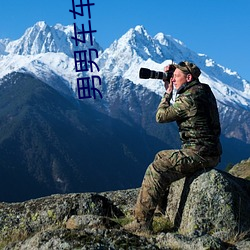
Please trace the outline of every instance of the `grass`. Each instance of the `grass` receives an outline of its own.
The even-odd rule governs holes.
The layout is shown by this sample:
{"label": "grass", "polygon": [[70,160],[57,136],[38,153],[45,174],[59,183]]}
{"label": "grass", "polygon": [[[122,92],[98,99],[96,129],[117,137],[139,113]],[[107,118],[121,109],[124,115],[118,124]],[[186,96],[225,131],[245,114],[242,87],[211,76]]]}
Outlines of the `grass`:
{"label": "grass", "polygon": [[233,245],[237,243],[238,242],[248,239],[249,241],[250,235],[250,231],[245,232],[239,233],[237,234],[232,236],[226,243]]}
{"label": "grass", "polygon": [[153,229],[154,233],[157,233],[155,234],[162,232],[172,232],[174,228],[173,224],[165,217],[163,216],[155,216],[153,222]]}
{"label": "grass", "polygon": [[[173,230],[173,226],[172,224],[166,217],[162,216],[154,216],[153,223],[152,222],[153,232],[155,234],[157,234],[161,232],[172,232]],[[134,217],[129,215],[121,218],[118,218],[114,219],[114,221],[122,226],[122,227],[133,221]]]}

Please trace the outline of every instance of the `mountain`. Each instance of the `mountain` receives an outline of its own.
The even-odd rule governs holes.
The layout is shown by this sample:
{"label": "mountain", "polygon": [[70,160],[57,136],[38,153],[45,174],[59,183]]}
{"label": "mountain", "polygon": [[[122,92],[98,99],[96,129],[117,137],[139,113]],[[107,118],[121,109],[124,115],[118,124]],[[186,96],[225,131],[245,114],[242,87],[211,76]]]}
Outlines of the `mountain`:
{"label": "mountain", "polygon": [[[27,29],[23,36],[19,40],[11,41],[8,39],[0,39],[0,66],[4,69],[0,74],[0,78],[12,72],[18,71],[19,72],[28,72],[56,89],[65,93],[77,90],[75,79],[81,75],[76,73],[74,70],[75,65],[73,59],[75,50],[84,50],[90,46],[90,38],[87,36],[85,44],[76,46],[72,41],[71,36],[74,35],[74,26],[64,26],[57,24],[52,27],[48,26],[45,22],[37,22],[34,26]],[[98,51],[102,51],[98,43],[94,40],[93,45]],[[58,77],[60,81],[64,81],[64,84],[58,85]]]}
{"label": "mountain", "polygon": [[162,81],[157,82],[150,80],[139,79],[138,72],[140,67],[147,67],[151,69],[162,71],[163,67],[169,63],[173,62],[177,63],[184,60],[188,60],[196,63],[201,68],[202,72],[200,80],[210,84],[218,100],[225,104],[239,105],[245,108],[249,109],[250,107],[249,101],[250,97],[250,83],[240,77],[237,73],[217,64],[205,55],[198,54],[190,50],[181,42],[169,36],[159,33],[153,38],[149,36],[143,26],[138,26],[133,29],[131,29],[117,41],[116,41],[107,49],[103,53],[98,60],[99,65],[104,76],[108,75],[109,77],[121,75],[125,78],[127,78],[136,84],[141,84],[148,87],[151,90],[162,95],[164,91]]}
{"label": "mountain", "polygon": [[0,87],[0,164],[1,168],[0,183],[0,188],[5,191],[0,193],[0,200],[14,201],[56,193],[111,190],[115,188],[121,188],[139,186],[145,169],[145,165],[149,162],[155,153],[154,148],[165,146],[164,144],[155,138],[149,136],[140,128],[134,125],[129,126],[121,122],[96,111],[90,106],[74,98],[63,95],[46,84],[30,75],[19,73],[12,73],[2,79]]}
{"label": "mountain", "polygon": [[[42,21],[37,23],[32,27],[27,29],[24,34],[21,38],[15,41],[10,41],[6,46],[5,51],[10,54],[23,55],[34,55],[43,53],[54,52],[59,53],[61,52],[65,54],[70,57],[74,57],[74,50],[82,50],[87,48],[91,46],[90,41],[88,36],[85,44],[79,43],[78,47],[73,43],[71,37],[74,36],[74,27],[71,25],[67,26],[63,26],[60,24],[56,24],[55,26],[51,27]],[[99,50],[101,50],[100,46],[99,46],[94,39],[93,44],[94,48],[95,47]]]}
{"label": "mountain", "polygon": [[[134,187],[139,186],[146,167],[153,159],[155,153],[160,150],[179,147],[180,143],[176,124],[159,125],[155,121],[155,111],[164,92],[162,80],[139,79],[138,74],[140,67],[147,67],[153,70],[161,71],[166,64],[187,60],[196,63],[202,70],[200,80],[210,85],[216,97],[219,107],[222,129],[222,139],[224,153],[219,167],[224,168],[229,164],[248,158],[250,153],[250,83],[231,70],[217,64],[209,57],[189,50],[181,41],[161,33],[151,37],[143,26],[135,26],[104,51],[95,40],[93,46],[100,54],[95,60],[101,70],[92,74],[98,74],[102,80],[100,90],[104,98],[78,100],[76,78],[89,73],[75,73],[74,51],[87,49],[91,41],[86,36],[86,44],[76,47],[72,40],[74,30],[73,26],[63,26],[59,24],[51,27],[44,22],[38,22],[32,27],[28,28],[22,37],[14,41],[7,39],[0,39],[0,115],[1,119],[0,128],[0,159],[2,188],[14,194],[18,187],[19,192],[10,199],[17,200],[36,197],[54,192],[93,191]],[[10,196],[4,193],[0,200]]]}
{"label": "mountain", "polygon": [[[230,163],[235,163],[250,156],[250,85],[248,81],[242,78],[236,73],[216,63],[205,55],[198,54],[190,50],[181,42],[169,36],[160,33],[153,37],[149,36],[143,26],[138,26],[133,29],[131,29],[102,53],[97,60],[98,64],[101,69],[100,73],[103,79],[104,90],[108,100],[105,107],[119,106],[119,110],[124,110],[130,107],[129,112],[126,112],[130,117],[144,128],[150,135],[154,135],[159,139],[175,147],[178,135],[169,124],[163,126],[155,123],[154,116],[151,112],[155,110],[164,91],[163,85],[161,80],[141,79],[138,76],[139,67],[145,67],[155,70],[161,71],[164,66],[172,62],[179,62],[185,60],[191,61],[197,64],[201,68],[202,72],[200,80],[210,85],[216,97],[219,109],[222,129],[222,134],[221,138],[224,152],[220,168],[224,168]],[[149,90],[158,96],[148,100],[145,107],[141,101]],[[137,88],[133,85],[142,86],[147,89],[135,92],[129,90]],[[131,87],[123,88],[123,82],[131,82]],[[116,114],[113,109],[108,113],[111,115],[123,119]],[[137,96],[134,101],[130,101],[135,94]]]}

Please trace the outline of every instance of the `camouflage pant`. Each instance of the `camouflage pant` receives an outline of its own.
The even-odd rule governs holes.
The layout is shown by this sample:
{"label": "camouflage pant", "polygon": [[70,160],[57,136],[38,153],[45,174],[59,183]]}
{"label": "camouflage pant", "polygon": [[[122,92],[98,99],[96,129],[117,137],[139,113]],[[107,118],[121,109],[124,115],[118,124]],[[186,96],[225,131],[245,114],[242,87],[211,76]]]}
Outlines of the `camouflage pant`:
{"label": "camouflage pant", "polygon": [[135,208],[135,218],[140,221],[151,221],[153,217],[154,212],[158,204],[162,199],[171,183],[195,172],[200,169],[205,168],[211,168],[216,166],[219,162],[220,157],[202,157],[195,151],[188,149],[182,149],[180,150],[167,150],[161,151],[157,153],[153,162],[149,166],[146,171],[142,184]]}

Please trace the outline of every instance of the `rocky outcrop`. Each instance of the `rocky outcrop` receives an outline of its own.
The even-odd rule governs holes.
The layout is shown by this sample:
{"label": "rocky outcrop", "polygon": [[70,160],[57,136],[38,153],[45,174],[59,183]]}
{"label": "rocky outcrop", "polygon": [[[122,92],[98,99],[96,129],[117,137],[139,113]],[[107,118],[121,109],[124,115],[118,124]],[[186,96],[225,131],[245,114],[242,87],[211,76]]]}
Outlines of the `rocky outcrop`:
{"label": "rocky outcrop", "polygon": [[[132,234],[124,230],[122,226],[131,215],[139,189],[128,190],[100,193],[91,193],[56,195],[20,203],[0,203],[0,249],[112,249],[233,249],[250,249],[249,235],[250,223],[249,213],[250,209],[250,181],[235,177],[227,173],[216,170],[205,171],[197,172],[194,176],[177,181],[171,185],[167,200],[166,216],[160,217],[155,217],[154,226],[155,233],[151,235],[140,235]],[[156,228],[159,218],[168,219],[173,226],[166,231],[165,226],[160,230]]]}
{"label": "rocky outcrop", "polygon": [[250,219],[249,215],[250,207],[250,182],[244,179],[236,178],[229,174],[215,170],[204,172],[197,172],[193,177],[184,179],[181,180],[172,184],[169,193],[168,200],[167,215],[179,230],[179,232],[185,235],[203,235],[209,233],[209,234],[220,238],[223,240],[228,240],[234,236],[250,229]]}
{"label": "rocky outcrop", "polygon": [[229,171],[229,173],[237,177],[243,178],[249,180],[250,180],[250,158],[246,160],[243,160],[239,163],[233,166]]}

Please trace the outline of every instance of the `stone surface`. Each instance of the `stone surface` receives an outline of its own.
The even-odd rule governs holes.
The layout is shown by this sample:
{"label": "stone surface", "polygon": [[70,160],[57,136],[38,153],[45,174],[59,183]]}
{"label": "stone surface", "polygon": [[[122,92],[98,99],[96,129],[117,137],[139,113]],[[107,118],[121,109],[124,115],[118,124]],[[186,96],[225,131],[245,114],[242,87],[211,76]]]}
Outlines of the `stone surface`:
{"label": "stone surface", "polygon": [[243,160],[239,163],[233,166],[229,171],[229,173],[237,177],[238,177],[250,180],[250,158],[246,160]]}
{"label": "stone surface", "polygon": [[66,228],[69,229],[77,229],[79,230],[87,228],[99,228],[113,229],[117,228],[118,229],[122,227],[119,224],[107,217],[100,216],[94,215],[72,215],[66,223]]}
{"label": "stone surface", "polygon": [[227,173],[215,170],[205,172],[201,171],[192,177],[180,180],[172,184],[170,188],[166,213],[170,220],[178,229],[180,233],[188,236],[193,235],[201,235],[208,234],[217,236],[223,240],[227,240],[237,234],[250,230],[250,219],[249,215],[250,207],[250,182],[246,180],[235,177]]}
{"label": "stone surface", "polygon": [[132,234],[123,229],[121,221],[126,216],[131,216],[139,189],[112,191],[113,192],[55,195],[19,203],[0,203],[0,249],[10,250],[29,249],[35,250],[48,249],[54,250],[59,249],[158,249],[166,250],[175,249],[249,249],[249,205],[250,181],[245,180],[217,170],[213,170],[206,172],[199,172],[192,177],[180,180],[172,184],[169,191],[166,214],[175,226],[171,232],[160,232],[150,235],[144,235]]}
{"label": "stone surface", "polygon": [[214,249],[212,250],[219,249],[217,250],[227,249],[228,245],[224,243],[218,238],[208,235],[204,235],[200,237],[187,237],[180,234],[166,233],[168,234],[162,234],[157,237],[157,241],[160,243],[158,247],[164,248],[168,247],[172,249],[200,250],[207,249]]}

